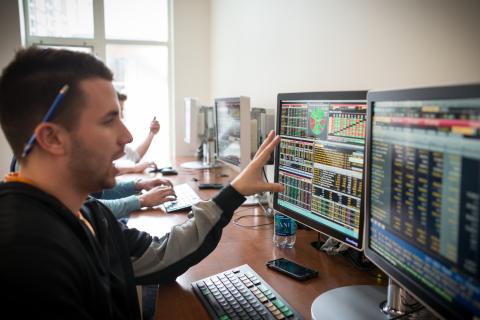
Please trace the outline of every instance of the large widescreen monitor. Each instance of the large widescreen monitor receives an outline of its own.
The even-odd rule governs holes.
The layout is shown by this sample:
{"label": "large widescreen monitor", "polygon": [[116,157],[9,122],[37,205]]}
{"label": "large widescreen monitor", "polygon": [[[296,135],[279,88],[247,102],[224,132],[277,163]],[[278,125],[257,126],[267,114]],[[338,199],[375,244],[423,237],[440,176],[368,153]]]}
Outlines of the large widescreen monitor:
{"label": "large widescreen monitor", "polygon": [[250,161],[251,157],[251,140],[250,101],[249,97],[241,96],[230,98],[219,98],[215,99],[215,118],[217,142],[217,156],[220,161],[229,165],[238,170],[244,169]]}
{"label": "large widescreen monitor", "polygon": [[349,91],[345,92],[325,92],[287,93],[278,95],[276,132],[282,139],[276,151],[274,173],[275,181],[284,185],[284,191],[274,195],[274,209],[312,228],[338,240],[358,250],[362,249],[363,239],[363,181],[364,151],[366,127],[366,91]]}
{"label": "large widescreen monitor", "polygon": [[480,319],[480,85],[457,86],[369,92],[368,97],[370,126],[367,131],[366,174],[366,222],[365,253],[368,258],[438,316],[447,319]]}

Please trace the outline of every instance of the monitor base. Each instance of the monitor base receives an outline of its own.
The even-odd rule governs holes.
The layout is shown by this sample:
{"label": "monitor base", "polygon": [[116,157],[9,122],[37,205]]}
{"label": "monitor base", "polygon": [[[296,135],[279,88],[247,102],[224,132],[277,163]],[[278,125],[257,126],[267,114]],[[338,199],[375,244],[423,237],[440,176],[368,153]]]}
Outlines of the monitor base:
{"label": "monitor base", "polygon": [[379,304],[386,299],[387,293],[387,287],[382,286],[358,285],[356,286],[350,286],[342,287],[330,290],[322,294],[315,299],[311,307],[311,311],[312,319],[316,320],[321,319],[389,319],[389,317],[382,313]]}
{"label": "monitor base", "polygon": [[212,164],[205,164],[201,161],[192,161],[190,162],[185,162],[180,165],[182,168],[191,169],[201,169],[199,170],[216,168],[223,166],[222,165],[219,161],[218,163],[217,161]]}
{"label": "monitor base", "polygon": [[395,319],[399,317],[409,316],[409,319],[436,319],[434,315],[419,303],[405,290],[396,283],[390,277],[388,286],[363,285],[347,286],[330,290],[317,297],[312,304],[311,309],[312,319],[365,319],[382,320]]}

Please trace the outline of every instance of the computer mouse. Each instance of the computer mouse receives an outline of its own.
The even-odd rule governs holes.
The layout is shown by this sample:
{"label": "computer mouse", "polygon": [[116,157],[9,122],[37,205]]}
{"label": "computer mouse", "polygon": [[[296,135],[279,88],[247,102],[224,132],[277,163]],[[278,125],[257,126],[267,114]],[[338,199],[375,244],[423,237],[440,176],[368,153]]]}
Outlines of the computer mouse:
{"label": "computer mouse", "polygon": [[199,189],[221,189],[225,186],[223,184],[219,183],[200,183],[198,186]]}
{"label": "computer mouse", "polygon": [[174,168],[168,167],[170,168],[162,168],[164,169],[160,170],[161,174],[165,176],[170,175],[177,175],[178,173]]}

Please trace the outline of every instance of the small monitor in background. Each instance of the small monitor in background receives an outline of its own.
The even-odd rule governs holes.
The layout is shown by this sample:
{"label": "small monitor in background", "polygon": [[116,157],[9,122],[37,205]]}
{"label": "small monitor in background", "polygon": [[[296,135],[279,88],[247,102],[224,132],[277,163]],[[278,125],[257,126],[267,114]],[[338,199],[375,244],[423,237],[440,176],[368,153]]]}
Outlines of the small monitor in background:
{"label": "small monitor in background", "polygon": [[199,112],[200,106],[198,99],[189,97],[185,97],[184,100],[184,142],[189,145],[189,148],[192,149],[192,154],[197,149],[201,142],[201,138],[205,134],[204,121],[204,115]]}
{"label": "small monitor in background", "polygon": [[238,171],[242,170],[247,166],[251,159],[251,127],[250,104],[250,98],[243,96],[230,98],[219,98],[215,99],[215,118],[217,153],[218,160],[230,166]]}
{"label": "small monitor in background", "polygon": [[[252,159],[255,154],[260,146],[263,142],[270,131],[275,129],[275,125],[274,120],[275,117],[273,109],[257,108],[251,108],[251,153]],[[273,153],[272,158],[269,163],[273,165]]]}
{"label": "small monitor in background", "polygon": [[[214,120],[213,107],[201,105],[197,98],[186,97],[184,100],[184,141],[188,148],[187,153],[192,156],[196,157],[199,160],[186,162],[181,164],[182,167],[190,169],[204,169],[218,167],[219,163],[211,162],[206,163],[203,159],[204,157],[204,142],[210,140],[214,140],[215,135]],[[213,142],[211,152],[213,158],[214,150],[214,144]]]}
{"label": "small monitor in background", "polygon": [[[215,99],[215,121],[217,133],[217,159],[226,164],[237,171],[243,170],[251,160],[256,150],[252,145],[258,140],[257,130],[258,124],[257,120],[252,118],[250,106],[250,98],[243,96],[230,98],[219,98]],[[251,205],[264,204],[268,203],[269,193],[261,193],[255,195],[249,196],[243,205]]]}

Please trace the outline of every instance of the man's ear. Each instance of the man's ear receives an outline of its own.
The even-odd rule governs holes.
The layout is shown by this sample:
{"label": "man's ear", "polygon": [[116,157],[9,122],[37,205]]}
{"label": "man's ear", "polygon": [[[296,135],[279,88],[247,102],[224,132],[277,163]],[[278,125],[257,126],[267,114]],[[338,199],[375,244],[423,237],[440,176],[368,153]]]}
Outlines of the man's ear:
{"label": "man's ear", "polygon": [[41,123],[35,128],[36,144],[44,150],[44,151],[57,156],[61,156],[66,154],[69,148],[68,143],[69,145],[69,134],[66,129],[54,123],[47,122]]}

